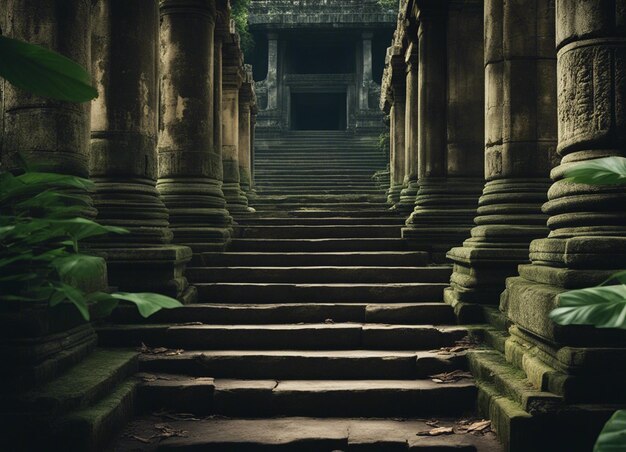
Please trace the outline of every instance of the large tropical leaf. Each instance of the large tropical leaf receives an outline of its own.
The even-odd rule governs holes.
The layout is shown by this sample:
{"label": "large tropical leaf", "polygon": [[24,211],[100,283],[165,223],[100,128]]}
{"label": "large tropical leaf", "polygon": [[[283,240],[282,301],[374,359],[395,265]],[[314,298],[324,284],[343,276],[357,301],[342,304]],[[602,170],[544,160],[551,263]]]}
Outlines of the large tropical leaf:
{"label": "large tropical leaf", "polygon": [[617,328],[626,329],[626,285],[620,284],[619,285],[603,286],[570,291],[559,295],[559,307],[550,312],[550,318],[556,323],[562,325],[592,325],[598,328]]}
{"label": "large tropical leaf", "polygon": [[98,276],[103,270],[103,263],[102,258],[94,256],[79,254],[69,254],[68,256],[53,260],[52,264],[57,271],[62,281],[73,286],[80,286],[81,282],[86,281]]}
{"label": "large tropical leaf", "polygon": [[126,293],[120,292],[111,294],[111,296],[119,300],[127,301],[133,303],[137,306],[139,313],[144,317],[148,317],[162,309],[170,309],[183,306],[180,302],[172,298],[163,295],[152,293]]}
{"label": "large tropical leaf", "polygon": [[626,184],[626,158],[622,157],[606,157],[603,158],[580,162],[567,169],[564,174],[566,180],[576,183],[595,185],[619,185]]}
{"label": "large tropical leaf", "polygon": [[40,46],[5,37],[0,36],[0,75],[17,87],[40,96],[48,97],[64,101],[77,102],[85,102],[98,97],[97,90],[92,86],[90,76],[85,69],[70,59]]}
{"label": "large tropical leaf", "polygon": [[620,410],[613,415],[605,425],[598,438],[594,447],[593,452],[616,452],[626,450],[626,410]]}

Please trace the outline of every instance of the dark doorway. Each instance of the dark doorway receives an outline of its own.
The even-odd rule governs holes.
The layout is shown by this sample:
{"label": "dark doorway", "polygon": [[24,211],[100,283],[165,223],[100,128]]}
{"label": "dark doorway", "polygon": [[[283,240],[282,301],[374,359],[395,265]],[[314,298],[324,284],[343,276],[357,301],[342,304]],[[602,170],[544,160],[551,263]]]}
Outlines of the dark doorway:
{"label": "dark doorway", "polygon": [[346,93],[294,93],[291,97],[291,130],[345,130],[347,125]]}

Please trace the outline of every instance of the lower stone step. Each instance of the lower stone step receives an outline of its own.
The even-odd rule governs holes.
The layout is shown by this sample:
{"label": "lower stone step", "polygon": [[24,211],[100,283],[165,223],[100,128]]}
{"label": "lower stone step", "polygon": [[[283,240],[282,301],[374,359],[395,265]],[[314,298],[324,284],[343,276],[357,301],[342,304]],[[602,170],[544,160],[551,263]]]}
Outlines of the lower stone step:
{"label": "lower stone step", "polygon": [[306,253],[289,252],[281,253],[244,252],[218,253],[203,253],[197,261],[196,265],[202,267],[233,267],[243,264],[253,266],[292,267],[327,266],[410,266],[426,266],[429,261],[428,253],[417,251],[399,251],[397,252],[336,252],[318,253],[314,252]]}
{"label": "lower stone step", "polygon": [[238,233],[238,237],[244,238],[285,239],[311,239],[334,238],[401,238],[401,229],[399,226],[379,225],[368,225],[364,226],[358,225],[316,225],[312,226],[300,225],[274,225],[272,226],[243,226],[237,229]]}
{"label": "lower stone step", "polygon": [[144,409],[151,411],[158,410],[191,413],[199,415],[210,414],[233,416],[274,416],[279,415],[331,417],[335,416],[386,417],[408,417],[441,415],[450,416],[473,413],[475,409],[476,388],[470,378],[445,384],[437,384],[430,379],[404,380],[238,380],[182,377],[175,375],[144,375],[147,381],[141,389],[141,399]]}
{"label": "lower stone step", "polygon": [[411,241],[399,238],[345,238],[323,239],[249,239],[234,239],[231,243],[228,251],[235,252],[243,251],[250,252],[254,251],[259,252],[340,252],[373,251],[421,251],[420,246]]}
{"label": "lower stone step", "polygon": [[207,324],[260,324],[299,323],[354,322],[444,325],[454,324],[456,320],[453,310],[449,305],[440,302],[436,303],[373,304],[357,303],[350,304],[342,303],[306,303],[254,304],[200,304],[188,305],[172,310],[162,310],[147,319],[142,318],[134,307],[126,306],[115,311],[112,318],[113,323],[184,323],[199,322]]}
{"label": "lower stone step", "polygon": [[318,324],[273,324],[251,325],[172,325],[163,324],[102,326],[98,330],[100,344],[104,346],[137,346],[144,343],[154,347],[182,348],[187,350],[210,349],[278,350],[283,349],[316,350],[374,349],[383,350],[429,350],[452,346],[468,334],[464,327],[454,326],[402,325],[349,323],[320,323]]}
{"label": "lower stone step", "polygon": [[415,379],[466,367],[465,352],[441,354],[437,352],[358,350],[330,350],[326,351],[302,350],[225,350],[185,351],[176,350],[168,352],[155,354],[148,353],[141,356],[140,368],[143,372],[156,373],[181,374],[198,377],[246,379],[290,379],[295,380],[342,379]]}
{"label": "lower stone step", "polygon": [[369,284],[300,284],[278,283],[199,283],[195,285],[198,291],[198,299],[202,301],[213,302],[217,301],[229,303],[248,303],[313,302],[329,303],[338,302],[383,303],[387,302],[394,303],[429,302],[443,300],[443,291],[449,283],[391,283]]}
{"label": "lower stone step", "polygon": [[256,283],[383,283],[420,282],[445,283],[449,282],[452,268],[448,266],[414,267],[350,267],[346,266],[336,267],[332,266],[294,267],[251,267],[241,263],[247,266],[221,267],[192,267],[187,269],[186,275],[190,282],[205,283],[209,282],[234,283],[242,281]]}
{"label": "lower stone step", "polygon": [[256,216],[255,217],[243,220],[238,223],[243,227],[252,226],[317,226],[340,225],[362,226],[365,225],[395,225],[404,226],[405,222],[405,218],[392,216],[386,217],[370,217],[356,218],[348,216],[345,217],[297,218],[290,217],[276,218]]}
{"label": "lower stone step", "polygon": [[[499,452],[503,450],[491,432],[478,435],[462,434],[461,419],[433,419],[429,421],[406,419],[385,420],[373,419],[291,417],[256,419],[211,418],[202,420],[173,420],[174,416],[166,414],[162,416],[147,416],[133,421],[120,437],[114,447],[116,452],[127,452],[139,450],[188,451],[192,450],[213,451],[261,452],[267,451],[318,452],[343,451],[347,452],[364,451],[392,452],[401,451],[442,452]],[[452,428],[457,434],[437,436],[417,435],[433,429],[433,425]],[[183,435],[174,435],[164,438],[158,429],[165,422],[173,432],[187,432]]]}

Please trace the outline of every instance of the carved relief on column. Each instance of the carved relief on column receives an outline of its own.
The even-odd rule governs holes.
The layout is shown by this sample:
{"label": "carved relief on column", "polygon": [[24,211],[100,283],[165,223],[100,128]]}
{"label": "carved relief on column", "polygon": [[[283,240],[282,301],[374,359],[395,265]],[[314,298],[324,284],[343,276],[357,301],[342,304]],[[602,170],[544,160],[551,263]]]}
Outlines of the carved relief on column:
{"label": "carved relief on column", "polygon": [[[626,110],[623,105],[626,94],[626,35],[622,26],[626,18],[626,12],[621,2],[600,0],[556,0],[558,134],[558,152],[562,162],[550,173],[553,180],[544,209],[548,215],[549,237],[531,242],[529,264],[519,266],[519,277],[509,278],[502,299],[501,308],[515,325],[511,330],[512,335],[507,344],[508,354],[515,364],[526,370],[532,383],[541,388],[547,387],[572,403],[626,403],[626,394],[620,388],[626,375],[622,357],[626,354],[626,335],[623,330],[597,329],[556,326],[549,318],[550,311],[557,306],[559,293],[565,290],[598,285],[613,273],[626,267],[626,188],[622,186],[591,186],[567,182],[563,178],[564,170],[577,162],[612,156],[626,157]],[[538,362],[546,369],[540,374],[532,373]]]}
{"label": "carved relief on column", "polygon": [[415,0],[415,12],[419,25],[419,167],[419,190],[416,197],[415,208],[402,231],[403,237],[424,245],[430,250],[434,261],[445,260],[445,253],[469,235],[483,183],[482,161],[483,157],[481,115],[474,112],[477,106],[482,110],[484,83],[482,62],[482,3],[477,1],[463,2],[435,2],[428,0]]}
{"label": "carved relief on column", "polygon": [[215,2],[207,0],[160,0],[161,19],[160,36],[161,79],[160,130],[158,145],[158,163],[159,177],[157,186],[170,213],[170,221],[176,243],[187,244],[197,252],[223,249],[230,236],[229,230],[231,219],[225,207],[224,195],[221,188],[222,163],[219,151],[214,146],[214,53]]}
{"label": "carved relief on column", "polygon": [[541,210],[550,184],[548,175],[555,159],[556,139],[556,54],[554,48],[554,1],[506,2],[502,0],[487,0],[485,7],[485,76],[486,80],[485,125],[485,168],[487,183],[484,188],[471,236],[461,247],[452,249],[447,256],[455,262],[450,288],[446,292],[446,301],[455,306],[462,321],[479,321],[483,309],[470,303],[498,304],[506,278],[517,273],[517,266],[528,261],[528,247],[531,241],[547,235],[546,216]]}

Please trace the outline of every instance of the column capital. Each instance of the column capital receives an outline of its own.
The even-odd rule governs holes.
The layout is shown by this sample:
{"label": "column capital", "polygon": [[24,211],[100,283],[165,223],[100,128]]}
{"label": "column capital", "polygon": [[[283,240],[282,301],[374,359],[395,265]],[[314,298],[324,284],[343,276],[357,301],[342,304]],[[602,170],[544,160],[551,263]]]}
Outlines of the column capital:
{"label": "column capital", "polygon": [[200,14],[211,18],[214,23],[217,15],[216,5],[215,1],[209,0],[159,0],[160,15],[177,14]]}

